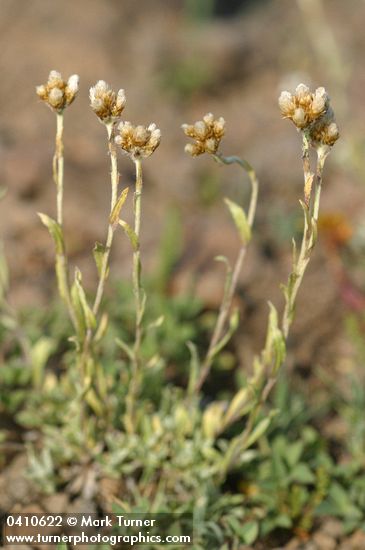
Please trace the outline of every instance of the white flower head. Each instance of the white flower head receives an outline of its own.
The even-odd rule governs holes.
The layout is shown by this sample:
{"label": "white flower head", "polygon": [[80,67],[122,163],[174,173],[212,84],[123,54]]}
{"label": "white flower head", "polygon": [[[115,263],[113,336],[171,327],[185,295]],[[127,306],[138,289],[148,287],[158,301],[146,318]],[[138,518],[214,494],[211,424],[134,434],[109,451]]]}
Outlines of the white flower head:
{"label": "white flower head", "polygon": [[313,94],[310,90],[309,87],[302,83],[296,87],[295,94],[285,91],[282,92],[278,100],[279,106],[283,117],[291,119],[299,130],[309,129],[323,116],[325,115],[329,108],[329,98],[324,87],[317,88]]}
{"label": "white flower head", "polygon": [[67,81],[64,80],[60,72],[53,70],[49,73],[47,84],[36,87],[36,93],[48,106],[58,113],[62,113],[65,108],[73,102],[78,92],[79,77],[75,74],[69,77]]}
{"label": "white flower head", "polygon": [[202,120],[198,121],[193,124],[183,124],[182,128],[186,136],[190,137],[194,140],[194,144],[187,144],[184,151],[193,156],[197,156],[203,154],[203,153],[216,154],[221,140],[225,132],[225,121],[223,117],[215,119],[213,113],[207,113]]}
{"label": "white flower head", "polygon": [[115,138],[115,142],[124,152],[130,156],[132,160],[149,157],[159,145],[161,140],[161,133],[154,123],[151,124],[147,127],[140,125],[134,126],[128,121],[120,122],[117,128],[117,134]]}
{"label": "white flower head", "polygon": [[109,124],[114,123],[119,120],[126,103],[126,98],[124,90],[120,89],[117,94],[112,89],[104,80],[99,80],[94,86],[90,88],[89,96],[90,98],[90,106],[103,124]]}

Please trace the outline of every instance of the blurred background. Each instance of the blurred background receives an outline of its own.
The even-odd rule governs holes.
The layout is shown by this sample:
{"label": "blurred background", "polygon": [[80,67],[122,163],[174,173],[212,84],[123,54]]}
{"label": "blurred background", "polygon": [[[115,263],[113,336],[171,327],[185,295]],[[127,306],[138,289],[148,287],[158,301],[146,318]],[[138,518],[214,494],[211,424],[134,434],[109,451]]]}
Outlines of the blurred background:
{"label": "blurred background", "polygon": [[[145,270],[151,273],[156,266],[158,246],[167,234],[176,238],[173,274],[168,289],[173,295],[193,286],[208,309],[218,306],[221,296],[224,273],[213,257],[223,253],[233,259],[238,246],[235,231],[221,199],[225,196],[246,201],[248,184],[236,167],[221,168],[205,156],[193,160],[184,153],[185,138],[179,126],[185,122],[193,122],[209,111],[226,119],[227,133],[221,148],[223,153],[242,155],[256,168],[261,187],[254,237],[240,282],[239,297],[243,326],[235,340],[236,350],[244,362],[261,348],[266,328],[267,299],[280,307],[283,302],[279,284],[287,278],[291,261],[291,237],[300,235],[302,219],[298,200],[302,195],[300,137],[290,123],[281,119],[276,100],[282,89],[294,89],[299,82],[327,87],[342,135],[326,165],[319,244],[300,293],[290,346],[295,352],[294,373],[305,382],[316,364],[330,377],[349,373],[355,366],[364,322],[365,300],[365,188],[364,131],[365,47],[365,3],[336,0],[127,0],[64,0],[57,2],[0,0],[0,159],[0,185],[8,190],[0,205],[0,230],[12,276],[11,300],[15,306],[44,306],[55,291],[52,242],[35,212],[55,213],[55,188],[52,181],[51,166],[54,145],[55,115],[36,97],[35,86],[45,82],[51,69],[60,70],[65,78],[74,72],[80,75],[80,94],[65,116],[65,228],[72,264],[81,267],[88,290],[93,291],[96,275],[91,253],[94,243],[105,239],[110,191],[106,131],[89,108],[88,89],[101,78],[116,88],[125,88],[128,99],[124,117],[136,124],[155,122],[162,132],[162,146],[144,163],[145,193],[143,200],[143,253]],[[116,279],[130,275],[130,247],[122,232],[114,242],[112,276]],[[120,157],[121,186],[133,185],[133,166],[127,157]]]}

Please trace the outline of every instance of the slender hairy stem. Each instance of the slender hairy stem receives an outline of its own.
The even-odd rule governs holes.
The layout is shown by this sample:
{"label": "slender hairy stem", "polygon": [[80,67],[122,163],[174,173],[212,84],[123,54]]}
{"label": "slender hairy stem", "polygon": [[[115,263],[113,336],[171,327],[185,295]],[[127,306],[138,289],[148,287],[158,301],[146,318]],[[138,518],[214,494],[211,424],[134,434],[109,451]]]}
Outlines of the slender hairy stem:
{"label": "slender hairy stem", "polygon": [[312,193],[312,186],[314,175],[311,170],[309,156],[309,144],[307,135],[304,131],[302,134],[303,142],[303,162],[305,202],[304,209],[304,227],[303,234],[299,256],[294,261],[293,269],[290,275],[287,289],[286,300],[282,321],[282,328],[285,339],[287,339],[293,318],[294,310],[297,294],[301,285],[304,274],[310,259],[310,254],[315,242],[316,224],[318,219],[320,196],[322,181],[322,175],[324,163],[327,154],[318,154],[316,174],[316,181],[314,197],[312,207],[310,201]]}
{"label": "slender hairy stem", "polygon": [[63,144],[63,113],[56,113],[57,126],[56,130],[55,151],[53,164],[54,170],[54,178],[57,189],[57,221],[62,228],[63,222],[63,188],[64,166],[64,158],[63,153],[64,149]]}
{"label": "slender hairy stem", "polygon": [[141,271],[140,248],[140,236],[141,214],[141,201],[143,185],[142,170],[141,160],[135,160],[136,174],[136,187],[134,199],[134,206],[135,222],[134,229],[137,240],[137,246],[133,256],[133,289],[135,298],[136,310],[135,341],[134,350],[135,362],[138,363],[139,359],[142,331],[143,305],[143,291],[141,283]]}
{"label": "slender hairy stem", "polygon": [[[237,286],[243,263],[247,249],[247,244],[242,244],[239,251],[228,286],[224,295],[208,349],[208,350],[203,362],[201,372],[195,390],[198,392],[204,383],[210,371],[213,360],[216,354],[216,348],[223,336],[224,331],[234,295]],[[251,195],[247,218],[249,226],[252,227],[256,211],[258,191],[258,181],[255,172],[248,162],[238,157],[233,156],[229,157],[225,157],[217,154],[214,157],[216,161],[225,164],[231,164],[235,163],[240,165],[246,172],[250,178],[251,188]]]}
{"label": "slender hairy stem", "polygon": [[309,138],[306,132],[304,130],[302,133],[302,161],[303,165],[304,185],[304,200],[306,205],[309,206],[311,195],[313,180],[313,175],[311,171],[310,162],[309,151],[310,147],[309,142]]}
{"label": "slender hairy stem", "polygon": [[[108,271],[108,261],[113,240],[114,232],[113,226],[109,223],[107,237],[105,247],[105,251],[103,255],[98,286],[93,307],[93,311],[94,315],[97,315],[103,295]],[[107,128],[109,143],[109,149],[111,165],[111,204],[110,213],[112,213],[117,200],[118,183],[119,179],[117,160],[117,154],[115,146],[112,139],[112,125],[108,123]]]}
{"label": "slender hairy stem", "polygon": [[[114,233],[114,229],[111,223],[109,221],[107,236],[100,269],[99,279],[92,311],[95,316],[98,314],[105,287],[108,271],[108,262],[112,245]],[[113,124],[107,124],[106,126],[108,138],[111,167],[111,196],[110,215],[112,212],[117,200],[119,177],[117,161],[117,154],[115,145],[112,139],[113,129]],[[82,363],[84,363],[87,358],[88,353],[93,334],[92,329],[88,328],[83,347],[83,358]]]}
{"label": "slender hairy stem", "polygon": [[319,212],[320,199],[322,184],[322,178],[325,161],[330,151],[319,149],[317,153],[317,160],[316,181],[315,194],[314,198],[313,209],[313,218],[317,223]]}
{"label": "slender hairy stem", "polygon": [[[55,146],[55,152],[53,160],[53,175],[57,191],[57,220],[63,237],[63,190],[64,186],[63,182],[64,178],[63,133],[63,112],[57,114],[57,124]],[[74,328],[78,326],[71,298],[69,285],[68,272],[68,262],[63,243],[62,246],[56,247],[56,273],[60,295],[66,303],[67,309]]]}
{"label": "slender hairy stem", "polygon": [[308,217],[304,216],[304,228],[300,252],[299,256],[289,277],[289,287],[282,319],[282,328],[285,339],[287,339],[293,319],[294,310],[297,294],[301,285],[304,274],[310,258],[308,252],[309,247],[312,234],[311,229],[308,227],[307,218]]}
{"label": "slender hairy stem", "polygon": [[128,430],[133,429],[134,404],[138,393],[140,373],[140,349],[142,338],[142,323],[144,311],[144,303],[143,290],[141,282],[140,236],[141,218],[141,202],[143,186],[142,164],[140,159],[135,160],[136,176],[136,187],[134,197],[134,230],[136,237],[136,244],[133,256],[133,271],[132,276],[133,290],[135,301],[136,314],[135,329],[135,339],[133,353],[132,373],[128,395],[126,400],[127,406]]}

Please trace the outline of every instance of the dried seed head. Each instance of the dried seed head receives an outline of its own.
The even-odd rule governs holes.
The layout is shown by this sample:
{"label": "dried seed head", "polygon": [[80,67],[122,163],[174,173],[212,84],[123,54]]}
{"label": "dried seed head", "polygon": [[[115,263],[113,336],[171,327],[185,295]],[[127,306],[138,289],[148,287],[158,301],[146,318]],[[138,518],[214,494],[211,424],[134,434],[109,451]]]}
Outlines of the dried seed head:
{"label": "dried seed head", "polygon": [[90,95],[89,93],[91,107],[100,120],[105,124],[113,123],[119,120],[126,103],[125,91],[121,88],[116,94],[106,82],[100,79],[96,84],[96,85],[90,88]]}
{"label": "dried seed head", "polygon": [[130,122],[126,121],[127,122],[120,122],[117,128],[117,134],[115,138],[115,142],[124,152],[130,156],[132,160],[149,157],[159,145],[161,140],[161,133],[154,123],[146,127],[141,125],[133,126]]}
{"label": "dried seed head", "polygon": [[36,87],[36,93],[49,107],[59,113],[62,113],[65,108],[73,102],[78,92],[79,86],[79,77],[75,74],[69,77],[68,81],[66,82],[58,71],[52,70],[49,74],[47,83]]}
{"label": "dried seed head", "polygon": [[339,136],[338,128],[334,118],[334,113],[330,105],[330,101],[327,93],[324,87],[319,87],[312,93],[304,83],[297,86],[294,96],[288,91],[281,92],[278,102],[282,115],[286,118],[290,118],[299,130],[305,130],[310,140],[311,145],[317,149],[322,146],[332,146],[337,140]]}
{"label": "dried seed head", "polygon": [[282,115],[286,118],[290,118],[299,129],[303,129],[309,127],[311,124],[325,113],[329,105],[329,99],[324,87],[317,88],[313,94],[305,84],[299,84],[297,87],[294,95],[287,91],[283,91],[280,96],[278,102]]}
{"label": "dried seed head", "polygon": [[204,153],[215,154],[217,151],[221,140],[225,132],[225,120],[221,117],[218,119],[214,119],[214,115],[212,113],[208,113],[203,118],[203,120],[195,122],[195,125],[185,124],[181,125],[185,135],[194,139],[195,143],[185,145],[185,151],[194,157]]}
{"label": "dried seed head", "polygon": [[310,130],[310,138],[313,146],[317,149],[322,146],[333,146],[339,137],[339,132],[338,127],[335,121],[334,112],[330,106],[325,115],[318,120],[313,126]]}

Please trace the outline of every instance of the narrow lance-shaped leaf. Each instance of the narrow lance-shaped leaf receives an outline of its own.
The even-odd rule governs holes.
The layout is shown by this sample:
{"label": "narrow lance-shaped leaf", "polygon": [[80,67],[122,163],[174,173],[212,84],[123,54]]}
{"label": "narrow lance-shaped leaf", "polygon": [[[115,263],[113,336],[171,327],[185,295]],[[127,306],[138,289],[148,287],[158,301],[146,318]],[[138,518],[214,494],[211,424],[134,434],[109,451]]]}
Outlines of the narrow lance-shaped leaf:
{"label": "narrow lance-shaped leaf", "polygon": [[253,430],[250,435],[247,439],[243,446],[243,450],[249,447],[255,443],[267,430],[271,422],[272,416],[269,416],[265,418],[259,421],[259,422]]}
{"label": "narrow lance-shaped leaf", "polygon": [[232,217],[240,236],[241,240],[243,244],[248,244],[251,238],[251,228],[248,222],[245,212],[242,207],[233,201],[227,198],[224,199],[224,200],[228,207],[230,211]]}
{"label": "narrow lance-shaped leaf", "polygon": [[125,342],[121,339],[120,338],[116,338],[115,341],[118,346],[123,350],[131,361],[133,361],[134,357],[134,353],[132,348]]}
{"label": "narrow lance-shaped leaf", "polygon": [[284,361],[286,353],[286,348],[285,339],[278,325],[278,315],[276,309],[270,301],[269,303],[270,311],[268,325],[266,342],[263,354],[264,362],[268,365],[272,364],[273,372],[275,374]]}
{"label": "narrow lance-shaped leaf", "polygon": [[305,229],[307,229],[310,225],[310,212],[308,206],[301,200],[299,200],[299,202],[303,210],[305,220]]}
{"label": "narrow lance-shaped leaf", "polygon": [[54,220],[47,215],[42,213],[38,213],[39,216],[43,224],[48,228],[49,232],[53,239],[55,244],[57,254],[64,254],[64,242],[63,238],[62,229],[60,225]]}
{"label": "narrow lance-shaped leaf", "polygon": [[55,346],[55,343],[53,339],[44,336],[39,339],[31,348],[30,352],[32,364],[32,379],[33,383],[36,388],[40,388],[43,380],[45,366]]}
{"label": "narrow lance-shaped leaf", "polygon": [[312,216],[310,212],[309,208],[303,201],[299,201],[303,210],[304,216],[304,234],[306,238],[307,242],[306,253],[304,257],[304,261],[309,261],[310,254],[312,250],[315,245],[317,237],[317,224],[315,220]]}
{"label": "narrow lance-shaped leaf", "polygon": [[198,351],[196,346],[193,342],[189,341],[186,344],[189,349],[191,356],[190,363],[189,378],[188,387],[187,391],[188,395],[192,395],[194,391],[198,377],[200,369],[200,361]]}
{"label": "narrow lance-shaped leaf", "polygon": [[215,261],[220,262],[225,264],[226,268],[226,272],[224,290],[224,296],[227,297],[231,285],[232,277],[232,268],[226,256],[222,255],[219,255],[215,257]]}
{"label": "narrow lance-shaped leaf", "polygon": [[317,223],[315,219],[313,217],[311,220],[311,229],[312,231],[311,236],[310,251],[313,249],[317,241],[318,235]]}
{"label": "narrow lance-shaped leaf", "polygon": [[149,323],[147,327],[147,331],[150,331],[159,328],[164,323],[164,319],[165,319],[164,315],[162,315],[160,316],[150,323]]}
{"label": "narrow lance-shaped leaf", "polygon": [[280,287],[283,292],[287,305],[290,306],[291,302],[291,297],[293,292],[294,286],[299,276],[297,268],[298,255],[297,252],[297,247],[294,237],[292,240],[292,269],[289,275],[287,284],[281,284]]}
{"label": "narrow lance-shaped leaf", "polygon": [[137,251],[139,246],[139,241],[138,237],[135,232],[132,228],[127,222],[123,220],[119,220],[119,222],[118,222],[124,230],[131,244],[134,251]]}
{"label": "narrow lance-shaped leaf", "polygon": [[79,349],[80,343],[86,331],[86,325],[85,320],[84,313],[77,285],[76,285],[75,280],[71,288],[71,298],[76,317],[77,321],[77,333],[78,339],[68,338],[75,343],[77,349]]}
{"label": "narrow lance-shaped leaf", "polygon": [[223,423],[225,428],[226,427],[249,412],[253,404],[252,400],[253,394],[249,387],[245,387],[240,389],[235,395],[231,401],[229,405],[228,409],[225,414]]}
{"label": "narrow lance-shaped leaf", "polygon": [[103,313],[101,316],[99,324],[94,337],[94,341],[97,342],[101,340],[105,334],[108,326],[108,317],[107,313]]}
{"label": "narrow lance-shaped leaf", "polygon": [[228,471],[232,464],[234,464],[235,460],[241,449],[242,443],[242,439],[241,435],[239,435],[230,440],[229,444],[226,450],[222,460],[222,471]]}
{"label": "narrow lance-shaped leaf", "polygon": [[84,317],[86,326],[89,329],[94,329],[96,326],[96,320],[94,315],[90,307],[87,302],[85,292],[82,286],[82,278],[80,270],[76,267],[75,274],[75,286],[78,296],[83,312]]}
{"label": "narrow lance-shaped leaf", "polygon": [[202,426],[205,437],[209,438],[213,438],[218,433],[222,430],[222,418],[224,411],[224,402],[213,402],[208,406],[204,412],[202,420]]}
{"label": "narrow lance-shaped leaf", "polygon": [[102,266],[103,260],[103,258],[107,250],[107,248],[102,243],[98,242],[96,242],[93,250],[93,254],[98,272],[99,276],[101,275]]}
{"label": "narrow lance-shaped leaf", "polygon": [[121,193],[111,213],[109,221],[112,226],[114,229],[117,227],[121,210],[127,198],[129,189],[127,186]]}
{"label": "narrow lance-shaped leaf", "polygon": [[285,339],[282,332],[279,328],[278,323],[278,317],[277,312],[274,306],[270,302],[270,328],[272,335],[273,342],[274,360],[274,372],[276,373],[285,360],[286,354],[286,346]]}
{"label": "narrow lance-shaped leaf", "polygon": [[88,404],[95,413],[99,418],[103,417],[104,414],[103,405],[93,388],[89,388],[85,395],[85,399]]}
{"label": "narrow lance-shaped leaf", "polygon": [[305,176],[304,192],[305,202],[306,205],[309,205],[311,194],[313,183],[314,177],[314,173],[310,173]]}
{"label": "narrow lance-shaped leaf", "polygon": [[268,416],[259,421],[252,431],[247,434],[241,434],[231,439],[224,456],[222,464],[223,469],[227,470],[242,457],[242,453],[257,441],[266,431],[270,424],[273,417],[277,414],[277,410],[272,410]]}

